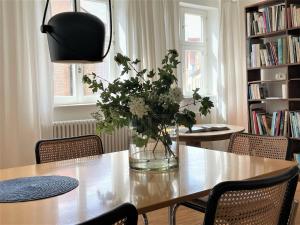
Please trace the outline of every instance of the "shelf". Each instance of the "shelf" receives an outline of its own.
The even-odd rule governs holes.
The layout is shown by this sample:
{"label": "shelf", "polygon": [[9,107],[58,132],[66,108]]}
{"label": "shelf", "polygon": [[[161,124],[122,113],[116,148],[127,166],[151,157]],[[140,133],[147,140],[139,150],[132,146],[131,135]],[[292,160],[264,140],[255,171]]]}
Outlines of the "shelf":
{"label": "shelf", "polygon": [[247,83],[249,84],[264,83],[273,83],[280,82],[284,82],[288,81],[285,79],[283,80],[263,80],[251,81]]}
{"label": "shelf", "polygon": [[[274,96],[274,98],[258,99],[247,99],[248,113],[248,124],[249,132],[252,132],[251,120],[252,116],[251,113],[251,109],[259,106],[254,104],[259,104],[269,110],[275,111],[273,110],[284,109],[290,111],[300,111],[300,62],[294,63],[289,63],[290,60],[287,59],[285,64],[273,65],[267,66],[263,65],[256,67],[251,67],[253,64],[246,64],[250,66],[246,69],[247,75],[247,86],[251,88],[251,84],[266,85],[270,96]],[[295,35],[300,36],[300,26],[294,27],[286,27],[282,30],[247,36],[247,32],[246,32],[245,39],[247,43],[246,50],[246,62],[248,62],[250,58],[250,53],[253,48],[249,49],[249,44],[260,44],[280,38],[286,38],[290,35],[294,36]],[[245,13],[252,13],[261,11],[262,8],[279,4],[285,6],[285,10],[291,3],[300,4],[300,0],[261,0],[245,7]],[[291,142],[291,151],[300,153],[300,137],[296,138],[288,137]],[[280,71],[286,73],[286,79],[280,80],[275,80],[275,74]],[[282,90],[281,85],[284,86],[283,84],[287,85],[284,95],[282,95]],[[287,127],[288,131],[291,131],[291,124],[287,122]],[[247,15],[245,16],[246,26],[246,30],[248,32],[247,25]],[[285,51],[289,53],[289,47],[287,44]],[[287,25],[287,17],[283,18],[283,19]],[[250,88],[247,88],[247,94],[248,98],[250,97],[248,92]],[[290,137],[292,132],[288,132]],[[262,80],[262,78],[266,78],[266,80]]]}
{"label": "shelf", "polygon": [[276,98],[272,98],[268,99],[248,99],[248,102],[252,102],[265,101],[287,101],[290,99]]}
{"label": "shelf", "polygon": [[300,138],[289,137],[289,139],[293,140],[294,141],[300,141]]}
{"label": "shelf", "polygon": [[295,27],[287,28],[288,31],[292,31],[295,30],[300,29],[300,26]]}
{"label": "shelf", "polygon": [[266,66],[258,67],[249,68],[246,70],[254,70],[267,69],[271,69],[284,67],[291,66],[299,66],[300,64],[300,63],[289,63],[287,64],[283,64],[270,66]]}
{"label": "shelf", "polygon": [[298,27],[293,27],[282,30],[276,31],[260,34],[248,36],[247,39],[248,40],[252,39],[265,38],[277,36],[284,36],[289,35],[288,32],[289,31],[291,31],[300,30],[300,26],[296,26]]}
{"label": "shelf", "polygon": [[286,35],[286,30],[282,30],[278,31],[275,31],[261,34],[248,36],[247,38],[248,40],[250,39],[265,38],[271,37],[275,36]]}
{"label": "shelf", "polygon": [[268,6],[278,4],[283,4],[286,2],[283,0],[264,0],[259,2],[258,2],[247,6],[246,9],[257,8],[257,7]]}

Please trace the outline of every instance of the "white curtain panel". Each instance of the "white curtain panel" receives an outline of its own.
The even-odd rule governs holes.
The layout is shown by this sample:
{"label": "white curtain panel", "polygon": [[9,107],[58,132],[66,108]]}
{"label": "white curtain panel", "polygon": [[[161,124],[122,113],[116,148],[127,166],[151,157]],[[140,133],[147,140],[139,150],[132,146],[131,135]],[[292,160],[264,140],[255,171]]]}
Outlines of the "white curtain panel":
{"label": "white curtain panel", "polygon": [[118,16],[115,26],[116,30],[116,51],[125,54],[134,59],[138,58],[141,59],[141,67],[150,69],[159,67],[161,65],[161,61],[168,49],[179,49],[179,9],[177,0],[117,0],[115,2],[115,12]]}
{"label": "white curtain panel", "polygon": [[45,4],[45,0],[1,0],[0,3],[0,168],[11,167],[35,163],[35,157],[34,148],[36,141],[42,138],[50,138],[52,134],[51,130],[53,110],[52,109],[53,102],[52,85],[52,72],[45,34],[40,33],[40,28]]}
{"label": "white curtain panel", "polygon": [[241,9],[238,1],[226,0],[220,0],[219,11],[220,9],[220,22],[219,45],[219,70],[218,87],[217,114],[218,122],[220,122],[247,127],[247,97],[246,72],[246,64],[244,54],[245,45],[242,39],[245,38],[245,33],[242,22],[244,19],[240,11]]}

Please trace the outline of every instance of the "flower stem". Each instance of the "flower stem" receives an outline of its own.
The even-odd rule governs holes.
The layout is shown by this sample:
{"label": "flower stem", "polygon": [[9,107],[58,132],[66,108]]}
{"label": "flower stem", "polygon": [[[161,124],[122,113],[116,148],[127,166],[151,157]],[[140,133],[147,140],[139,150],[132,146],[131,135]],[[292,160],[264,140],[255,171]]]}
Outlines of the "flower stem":
{"label": "flower stem", "polygon": [[201,102],[201,100],[197,100],[199,101],[195,101],[191,103],[189,103],[185,105],[179,107],[180,109],[191,105],[196,105],[196,104]]}

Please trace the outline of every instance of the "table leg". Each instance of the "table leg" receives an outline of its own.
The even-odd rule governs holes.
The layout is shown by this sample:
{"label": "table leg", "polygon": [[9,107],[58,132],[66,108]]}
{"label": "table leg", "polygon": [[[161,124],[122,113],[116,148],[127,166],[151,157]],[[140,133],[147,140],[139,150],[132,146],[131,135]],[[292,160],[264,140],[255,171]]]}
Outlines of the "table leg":
{"label": "table leg", "polygon": [[144,221],[144,225],[148,225],[149,223],[148,218],[146,214],[142,214],[143,219]]}
{"label": "table leg", "polygon": [[174,204],[176,205],[172,205],[168,207],[168,217],[169,225],[176,225],[176,213],[177,209],[179,206],[179,204]]}

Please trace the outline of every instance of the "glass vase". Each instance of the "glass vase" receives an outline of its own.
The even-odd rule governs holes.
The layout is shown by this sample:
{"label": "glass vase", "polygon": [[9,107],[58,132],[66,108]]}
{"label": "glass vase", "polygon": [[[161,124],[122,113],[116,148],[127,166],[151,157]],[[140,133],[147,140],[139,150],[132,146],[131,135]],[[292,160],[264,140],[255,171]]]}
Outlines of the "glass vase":
{"label": "glass vase", "polygon": [[133,142],[134,138],[132,136],[129,152],[129,164],[131,169],[145,171],[166,171],[172,169],[177,168],[179,163],[178,153],[179,149],[178,142],[174,140],[171,145],[164,144],[166,143],[162,137],[160,140],[149,139],[147,143],[139,146]]}

